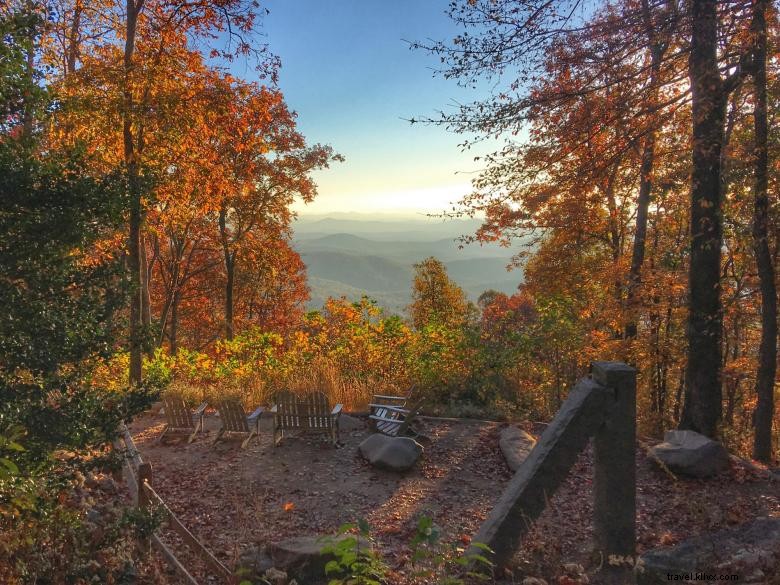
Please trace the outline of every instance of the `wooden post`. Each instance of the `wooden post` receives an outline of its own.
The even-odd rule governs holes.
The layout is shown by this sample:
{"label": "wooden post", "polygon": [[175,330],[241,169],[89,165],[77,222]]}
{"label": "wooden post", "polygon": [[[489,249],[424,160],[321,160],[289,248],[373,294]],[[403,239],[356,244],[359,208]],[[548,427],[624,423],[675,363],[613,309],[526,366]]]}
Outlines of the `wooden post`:
{"label": "wooden post", "polygon": [[[488,546],[492,551],[491,559],[499,568],[507,566],[530,526],[542,512],[557,489],[563,482],[579,454],[597,430],[603,426],[605,414],[611,402],[611,395],[605,387],[588,378],[579,381],[525,461],[519,467],[473,541]],[[485,554],[482,550],[472,545],[467,554]]]}
{"label": "wooden post", "polygon": [[[152,471],[151,464],[146,462],[140,464],[138,467],[137,480],[137,500],[139,510],[146,511],[149,507],[149,498],[144,486],[144,483],[151,482],[152,476]],[[145,552],[151,551],[151,538],[147,537],[139,541],[139,547]]]}
{"label": "wooden post", "polygon": [[[591,376],[578,382],[531,452],[516,472],[473,541],[490,547],[492,560],[498,567],[506,567],[533,521],[540,515],[592,436],[594,440],[594,536],[596,550],[602,559],[601,582],[617,585],[627,585],[635,581],[635,518],[636,369],[619,362],[593,362]],[[482,549],[472,545],[468,554],[483,554]]]}
{"label": "wooden post", "polygon": [[[595,381],[609,389],[611,395],[606,406],[608,410],[604,423],[594,434],[594,531],[595,549],[602,559],[602,578],[605,583],[627,584],[634,581],[633,561],[635,556],[636,483],[635,452],[636,436],[636,369],[620,362],[593,362],[592,367],[592,376]],[[620,558],[624,559],[618,564],[614,563]]]}

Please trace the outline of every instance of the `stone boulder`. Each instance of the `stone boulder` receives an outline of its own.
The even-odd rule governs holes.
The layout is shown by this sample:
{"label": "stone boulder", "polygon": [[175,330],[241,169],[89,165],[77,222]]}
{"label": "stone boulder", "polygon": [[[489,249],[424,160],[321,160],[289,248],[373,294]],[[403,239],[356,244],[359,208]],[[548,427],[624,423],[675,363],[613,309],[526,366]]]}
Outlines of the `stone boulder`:
{"label": "stone boulder", "polygon": [[342,414],[339,418],[339,422],[340,430],[343,431],[348,432],[360,430],[364,430],[366,427],[365,421],[353,416],[345,414]]}
{"label": "stone boulder", "polygon": [[[780,574],[780,518],[764,517],[741,525],[696,537],[683,542],[671,548],[655,549],[647,552],[640,557],[644,570],[638,574],[637,585],[657,585],[668,583],[672,580],[682,581],[685,575],[692,576],[687,580],[692,580],[695,575],[715,575],[714,580],[720,575],[738,575],[739,583],[766,583],[767,579]],[[698,578],[702,582],[708,579]]]}
{"label": "stone boulder", "polygon": [[499,440],[499,444],[500,448],[509,468],[515,472],[528,456],[536,444],[536,439],[530,434],[516,426],[512,425],[501,430]]}
{"label": "stone boulder", "polygon": [[[260,548],[253,548],[243,553],[239,562],[243,578],[256,579],[262,577],[269,581],[269,575],[286,584],[282,576],[293,579],[302,584],[313,585],[328,582],[325,572],[325,565],[335,558],[332,554],[322,552],[326,546],[331,546],[346,538],[356,538],[348,534],[327,538],[312,536],[296,537]],[[371,543],[363,538],[358,536],[359,547],[364,550],[371,548]]]}
{"label": "stone boulder", "polygon": [[673,430],[665,432],[664,441],[651,449],[651,455],[666,466],[670,471],[684,475],[702,478],[715,476],[729,467],[729,455],[724,446],[720,443],[693,431],[687,430]]}
{"label": "stone boulder", "polygon": [[374,466],[380,468],[392,471],[405,471],[413,467],[423,452],[423,447],[413,439],[406,437],[391,437],[377,433],[365,439],[359,446],[359,453]]}

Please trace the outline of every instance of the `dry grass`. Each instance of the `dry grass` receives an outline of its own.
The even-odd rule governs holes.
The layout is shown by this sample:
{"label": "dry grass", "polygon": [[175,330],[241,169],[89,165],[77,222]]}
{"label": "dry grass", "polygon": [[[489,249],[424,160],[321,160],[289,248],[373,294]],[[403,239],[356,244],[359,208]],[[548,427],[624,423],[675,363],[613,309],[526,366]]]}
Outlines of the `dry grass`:
{"label": "dry grass", "polygon": [[361,380],[345,377],[334,364],[321,360],[304,369],[300,369],[285,375],[279,374],[270,379],[266,379],[259,376],[235,377],[222,381],[218,384],[209,383],[195,384],[190,381],[175,380],[165,392],[182,396],[188,403],[195,405],[205,401],[214,404],[221,399],[227,397],[239,398],[247,409],[270,403],[273,393],[284,390],[300,393],[319,391],[324,392],[332,404],[342,403],[347,411],[357,412],[366,411],[373,394],[397,394],[405,392],[405,387],[397,381],[379,379]]}

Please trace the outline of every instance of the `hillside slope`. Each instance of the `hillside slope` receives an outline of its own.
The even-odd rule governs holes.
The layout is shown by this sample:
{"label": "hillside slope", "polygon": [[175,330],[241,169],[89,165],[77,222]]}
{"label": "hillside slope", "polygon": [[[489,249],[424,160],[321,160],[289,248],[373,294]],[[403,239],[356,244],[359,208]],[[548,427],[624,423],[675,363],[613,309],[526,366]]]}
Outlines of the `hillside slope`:
{"label": "hillside slope", "polygon": [[310,308],[319,308],[326,298],[344,296],[354,301],[365,294],[392,312],[402,314],[410,302],[414,264],[432,255],[444,262],[450,275],[466,292],[473,302],[486,290],[494,289],[511,295],[522,281],[522,271],[506,269],[516,249],[503,248],[496,245],[462,245],[457,239],[466,227],[473,231],[478,222],[472,221],[432,223],[417,220],[407,221],[386,221],[325,218],[296,225],[294,244],[307,267],[311,292]]}

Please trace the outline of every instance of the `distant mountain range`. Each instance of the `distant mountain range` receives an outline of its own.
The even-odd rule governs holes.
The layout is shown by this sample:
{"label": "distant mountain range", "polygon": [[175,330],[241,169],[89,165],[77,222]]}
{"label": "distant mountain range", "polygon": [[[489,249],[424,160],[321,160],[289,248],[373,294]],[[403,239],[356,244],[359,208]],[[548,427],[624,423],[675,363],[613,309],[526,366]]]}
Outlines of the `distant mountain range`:
{"label": "distant mountain range", "polygon": [[484,290],[493,289],[512,294],[522,280],[522,270],[506,271],[512,255],[519,250],[519,244],[510,249],[494,245],[463,244],[457,239],[463,235],[473,234],[480,224],[479,220],[450,220],[373,216],[329,217],[304,217],[296,221],[294,228],[294,245],[307,266],[311,296],[308,308],[319,308],[328,296],[358,299],[364,294],[374,298],[382,306],[394,313],[403,313],[410,302],[414,264],[430,256],[434,256],[444,262],[451,278],[459,284],[474,302]]}

